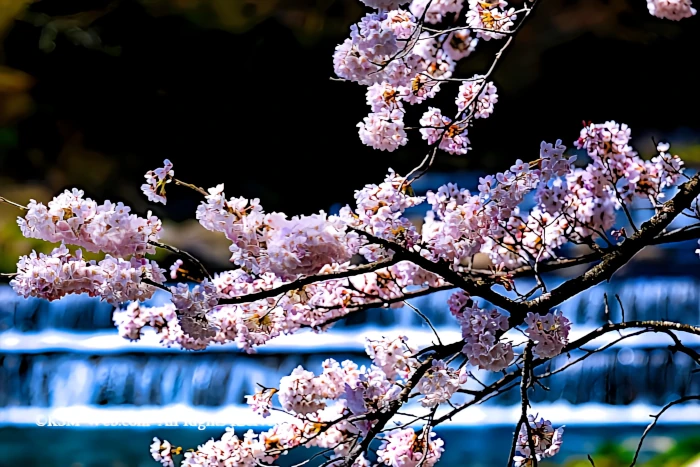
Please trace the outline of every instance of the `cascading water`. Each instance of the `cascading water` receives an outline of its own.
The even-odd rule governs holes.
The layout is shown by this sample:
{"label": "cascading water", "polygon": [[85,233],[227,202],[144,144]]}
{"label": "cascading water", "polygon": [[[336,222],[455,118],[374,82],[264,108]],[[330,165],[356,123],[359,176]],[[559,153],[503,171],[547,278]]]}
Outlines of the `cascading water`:
{"label": "cascading water", "polygon": [[[415,345],[429,345],[434,336],[423,320],[408,308],[371,310],[340,322],[328,334],[305,334],[281,337],[251,356],[231,346],[216,346],[202,353],[163,348],[147,335],[142,342],[131,343],[119,337],[112,322],[112,307],[89,297],[73,296],[51,303],[36,299],[22,299],[6,286],[0,289],[0,425],[29,427],[52,419],[83,426],[95,421],[146,421],[150,427],[174,421],[222,425],[231,424],[248,426],[268,423],[247,409],[244,396],[256,391],[256,382],[272,388],[298,365],[318,372],[327,356],[340,361],[349,358],[365,366],[370,363],[364,352],[364,336],[405,334]],[[697,365],[685,354],[672,354],[668,347],[673,342],[664,334],[647,334],[640,338],[632,338],[546,380],[547,390],[538,387],[530,397],[536,411],[568,426],[623,422],[646,424],[658,407],[676,398],[700,392],[700,373],[693,372]],[[627,320],[667,319],[700,324],[700,277],[629,277],[598,286],[577,296],[560,307],[573,322],[572,330],[576,337],[610,320],[619,321],[623,315],[614,295],[618,294]],[[507,440],[519,409],[518,391],[511,391],[464,412],[451,423],[466,431],[489,426]],[[414,299],[411,303],[427,315],[448,342],[459,338],[459,331],[445,304],[449,291]],[[678,407],[664,415],[666,421],[696,423],[700,418],[698,404]],[[473,375],[486,385],[500,375],[476,371]],[[686,343],[700,350],[700,337],[683,335]],[[558,368],[567,360],[563,355],[546,371]],[[156,294],[153,305],[167,300],[166,294]],[[486,457],[467,465],[491,465]],[[601,342],[609,342],[618,336],[614,333]],[[144,437],[161,434],[154,428]],[[609,308],[605,306],[604,293],[608,295]],[[137,447],[146,455],[146,446]],[[97,461],[86,465],[105,465]],[[472,380],[473,390],[480,386]]]}

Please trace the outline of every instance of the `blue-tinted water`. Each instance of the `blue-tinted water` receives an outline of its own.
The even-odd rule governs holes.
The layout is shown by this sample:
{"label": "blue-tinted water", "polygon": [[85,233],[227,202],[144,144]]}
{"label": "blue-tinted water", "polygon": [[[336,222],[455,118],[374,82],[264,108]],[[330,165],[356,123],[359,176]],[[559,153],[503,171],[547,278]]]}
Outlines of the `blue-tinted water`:
{"label": "blue-tinted water", "polygon": [[[79,428],[34,427],[22,429],[10,428],[0,428],[0,467],[155,467],[159,465],[150,458],[149,446],[154,436],[169,440],[174,446],[195,447],[213,437],[218,438],[224,430],[210,427],[201,431],[194,427],[180,428],[157,427],[145,429],[121,429],[105,428],[94,430]],[[444,428],[436,430],[445,443],[446,450],[440,464],[444,466],[486,467],[506,465],[513,428],[505,427],[486,427],[482,428]],[[565,432],[565,442],[560,453],[549,461],[540,465],[569,465],[577,460],[585,460],[588,454],[595,459],[598,452],[601,466],[605,455],[600,451],[606,446],[618,446],[633,451],[643,430],[643,426],[621,426],[609,425],[602,427],[566,427]],[[700,444],[700,426],[661,426],[656,427],[647,440],[638,465],[652,467],[666,467],[658,463],[650,462],[658,453],[671,447],[680,439],[694,437]],[[307,459],[311,450],[300,448],[281,458],[275,465],[290,467]],[[242,428],[236,433],[243,433],[246,428]]]}

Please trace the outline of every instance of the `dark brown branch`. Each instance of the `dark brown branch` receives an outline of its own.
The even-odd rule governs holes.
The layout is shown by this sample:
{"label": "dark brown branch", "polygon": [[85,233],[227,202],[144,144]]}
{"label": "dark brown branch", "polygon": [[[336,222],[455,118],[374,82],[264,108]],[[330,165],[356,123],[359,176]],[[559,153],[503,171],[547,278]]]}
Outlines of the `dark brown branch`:
{"label": "dark brown branch", "polygon": [[351,450],[346,457],[342,466],[345,467],[351,467],[355,461],[362,453],[366,452],[374,438],[381,432],[384,427],[405,402],[407,402],[411,391],[418,383],[422,377],[432,365],[433,357],[431,356],[425,360],[413,374],[407,383],[397,399],[390,402],[388,408],[383,412],[379,413],[375,420],[375,423],[369,431],[364,437],[361,443]]}
{"label": "dark brown branch", "polygon": [[640,227],[639,231],[627,239],[618,247],[604,255],[601,262],[582,275],[568,281],[546,294],[524,303],[520,306],[506,309],[511,312],[511,325],[515,322],[520,323],[528,312],[545,312],[583,291],[605,280],[609,279],[642,249],[653,242],[664,231],[677,215],[690,206],[692,202],[700,193],[700,172],[687,182],[680,186],[676,196],[662,205],[658,213]]}
{"label": "dark brown branch", "polygon": [[406,259],[399,254],[390,259],[363,265],[343,271],[325,274],[303,277],[294,281],[281,285],[272,289],[265,290],[251,294],[223,299],[219,301],[219,305],[248,303],[266,298],[278,296],[287,292],[300,289],[313,283],[345,278],[372,272],[382,269],[397,263]]}
{"label": "dark brown branch", "polygon": [[[576,340],[571,342],[564,347],[561,354],[565,354],[571,351],[579,348],[591,341],[607,333],[624,329],[640,328],[644,328],[648,330],[647,332],[666,332],[666,330],[675,330],[700,335],[700,326],[695,326],[667,321],[632,321],[620,323],[607,324],[600,327]],[[505,375],[499,380],[486,387],[482,390],[475,394],[474,399],[458,407],[439,418],[434,422],[434,426],[449,420],[455,415],[465,409],[482,401],[490,394],[501,389],[519,377],[520,371],[514,371]],[[443,353],[457,351],[461,350],[464,341],[458,341],[445,346]],[[532,369],[551,361],[551,358],[539,358],[532,361]],[[429,350],[438,350],[433,347]]]}
{"label": "dark brown branch", "polygon": [[523,366],[520,386],[521,404],[521,415],[516,427],[508,459],[507,467],[511,466],[515,455],[520,431],[523,424],[525,424],[527,436],[532,458],[532,463],[533,467],[537,467],[537,460],[535,454],[534,440],[528,418],[528,410],[530,406],[527,391],[530,384],[530,377],[532,370],[532,349],[534,342],[529,339],[523,353]]}
{"label": "dark brown branch", "polygon": [[674,342],[674,345],[668,347],[674,353],[679,351],[686,354],[692,359],[700,366],[700,353],[684,345],[678,337],[672,331],[668,330],[665,332],[671,337]]}
{"label": "dark brown branch", "polygon": [[395,255],[399,255],[404,259],[409,261],[426,270],[442,277],[453,285],[462,289],[473,295],[479,296],[489,301],[495,305],[510,311],[510,306],[522,306],[522,304],[516,302],[491,290],[491,284],[480,277],[463,277],[458,273],[451,269],[450,265],[444,262],[436,262],[424,257],[418,252],[409,250],[391,241],[380,238],[358,229],[349,228],[364,236],[372,243],[377,244],[388,250],[394,251]]}

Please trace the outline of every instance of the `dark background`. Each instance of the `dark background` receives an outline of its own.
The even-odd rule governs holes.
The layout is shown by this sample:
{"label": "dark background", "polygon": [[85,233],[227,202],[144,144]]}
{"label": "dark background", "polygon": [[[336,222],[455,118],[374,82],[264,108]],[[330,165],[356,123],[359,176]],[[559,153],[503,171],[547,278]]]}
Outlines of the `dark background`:
{"label": "dark background", "polygon": [[[97,200],[124,201],[140,213],[152,208],[156,214],[179,221],[192,217],[200,197],[184,189],[169,189],[167,206],[149,204],[139,190],[145,172],[169,157],[179,178],[206,187],[225,182],[227,196],[259,197],[266,211],[280,210],[290,214],[309,213],[352,201],[353,192],[367,183],[380,182],[389,166],[404,174],[422,160],[427,147],[417,134],[412,134],[408,145],[391,154],[362,146],[355,126],[368,111],[361,85],[332,81],[332,53],[364,11],[358,0],[158,0],[86,1],[63,0],[30,2],[27,7],[5,8],[2,53],[6,67],[0,69],[0,183],[4,194],[47,201],[61,189],[79,186]],[[700,159],[700,118],[696,68],[700,33],[697,17],[677,22],[659,20],[648,13],[645,0],[543,0],[500,63],[494,77],[500,93],[493,117],[477,121],[469,134],[474,149],[465,156],[439,155],[434,171],[502,170],[517,158],[536,159],[540,140],[562,139],[569,146],[578,135],[583,120],[624,122],[632,126],[635,145],[646,158],[653,154],[652,137],[673,142],[672,149],[691,163]],[[457,77],[485,71],[502,41],[481,41],[476,52],[458,67]],[[446,86],[430,104],[453,109],[457,86]],[[72,39],[69,31],[76,26],[95,35],[101,42]],[[59,30],[54,45],[41,38],[47,27]],[[0,231],[0,255],[8,250],[9,233]],[[407,115],[408,127],[426,109],[423,105]],[[3,223],[17,213],[1,210]]]}

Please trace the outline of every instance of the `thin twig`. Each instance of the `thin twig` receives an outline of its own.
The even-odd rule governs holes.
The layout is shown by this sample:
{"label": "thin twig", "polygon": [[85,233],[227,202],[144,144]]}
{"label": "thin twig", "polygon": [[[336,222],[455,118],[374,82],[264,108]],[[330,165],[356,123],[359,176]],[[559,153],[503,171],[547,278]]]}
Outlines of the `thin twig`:
{"label": "thin twig", "polygon": [[185,257],[198,266],[200,270],[206,278],[212,279],[211,275],[201,261],[188,252],[167,244],[162,243],[153,241],[149,241],[148,243],[159,248],[167,250],[171,252]]}
{"label": "thin twig", "polygon": [[629,467],[633,467],[635,466],[644,441],[649,432],[655,427],[660,418],[663,413],[671,407],[678,404],[692,400],[700,400],[700,395],[691,395],[693,396],[688,396],[678,399],[667,404],[655,415],[649,415],[655,419],[646,427],[646,428],[641,437],[638,445],[632,462]]}
{"label": "thin twig", "polygon": [[201,194],[206,197],[210,195],[209,194],[208,192],[202,188],[189,183],[184,182],[177,179],[173,179],[173,182],[177,185],[183,186],[191,189]]}
{"label": "thin twig", "polygon": [[438,333],[427,316],[422,313],[418,308],[411,304],[407,301],[404,301],[404,303],[416,312],[428,325],[432,330],[435,335],[439,345],[443,345]]}
{"label": "thin twig", "polygon": [[21,205],[6,198],[0,196],[0,203],[3,202],[9,204],[22,210],[27,210],[29,209],[25,206]]}

